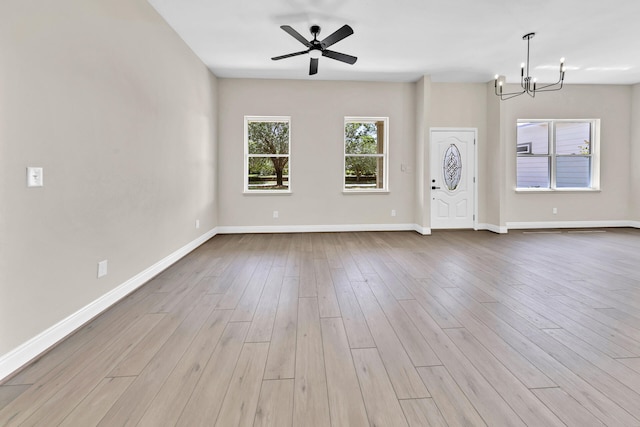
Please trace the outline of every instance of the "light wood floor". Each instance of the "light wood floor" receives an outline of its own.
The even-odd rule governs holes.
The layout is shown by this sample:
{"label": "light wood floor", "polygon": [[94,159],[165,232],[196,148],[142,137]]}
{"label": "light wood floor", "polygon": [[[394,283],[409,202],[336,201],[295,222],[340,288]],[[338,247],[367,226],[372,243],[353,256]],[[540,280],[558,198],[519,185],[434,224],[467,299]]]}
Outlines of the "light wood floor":
{"label": "light wood floor", "polygon": [[0,426],[199,426],[472,426],[636,426],[640,425],[640,230],[612,229],[602,232],[525,233],[516,231],[505,235],[468,231],[435,231],[431,237],[410,232],[253,235],[218,235],[0,386]]}

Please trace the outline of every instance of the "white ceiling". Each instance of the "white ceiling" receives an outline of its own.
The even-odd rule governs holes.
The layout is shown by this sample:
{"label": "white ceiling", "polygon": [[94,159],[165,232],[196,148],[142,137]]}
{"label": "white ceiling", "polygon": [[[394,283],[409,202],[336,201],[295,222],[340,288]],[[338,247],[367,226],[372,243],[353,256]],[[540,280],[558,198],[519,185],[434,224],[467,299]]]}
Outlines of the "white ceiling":
{"label": "white ceiling", "polygon": [[[426,74],[437,82],[488,82],[497,74],[505,75],[510,83],[520,79],[520,63],[526,60],[526,42],[521,38],[526,33],[537,32],[531,43],[531,74],[541,82],[551,82],[557,78],[560,57],[566,57],[566,84],[632,84],[640,82],[640,0],[535,0],[526,2],[518,0],[148,0],[209,68],[219,77],[331,80],[394,81],[411,82]],[[278,27],[285,24],[290,25],[306,38],[312,39],[309,28],[313,23],[321,26],[320,40],[347,23],[354,29],[354,34],[333,45],[330,49],[359,57],[355,65],[349,65],[327,58],[320,58],[318,75],[308,76],[309,60],[308,54],[273,62],[271,57],[304,50],[304,46]]]}

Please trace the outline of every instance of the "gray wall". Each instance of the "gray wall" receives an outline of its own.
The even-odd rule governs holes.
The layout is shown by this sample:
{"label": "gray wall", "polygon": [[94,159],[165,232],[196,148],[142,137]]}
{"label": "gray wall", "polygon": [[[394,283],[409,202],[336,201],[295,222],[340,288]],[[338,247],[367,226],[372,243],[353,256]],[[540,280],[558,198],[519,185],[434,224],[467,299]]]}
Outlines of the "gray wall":
{"label": "gray wall", "polygon": [[[489,172],[486,167],[487,161],[486,157],[491,155],[487,134],[487,122],[488,118],[486,89],[484,84],[446,83],[431,83],[430,113],[429,124],[433,127],[452,127],[473,128],[477,129],[477,163],[478,167],[475,174],[477,179],[478,193],[478,223],[482,224],[487,221],[487,198],[489,187]],[[427,136],[427,148],[429,143]]]}
{"label": "gray wall", "polygon": [[[493,93],[493,82],[486,84],[434,83],[426,76],[414,84],[253,80],[221,79],[219,103],[225,107],[221,110],[219,179],[221,207],[220,225],[235,227],[310,225],[389,224],[414,224],[428,228],[430,224],[429,188],[424,183],[424,176],[429,174],[428,129],[432,127],[469,127],[478,129],[478,223],[495,231],[502,230],[509,224],[582,221],[587,222],[630,221],[637,210],[637,185],[632,188],[630,178],[637,178],[629,160],[632,156],[632,105],[640,105],[632,97],[632,87],[621,85],[568,85],[560,92],[541,94],[534,99],[524,96],[501,102]],[[515,150],[516,120],[523,118],[601,118],[601,192],[519,193],[515,191]],[[243,117],[245,115],[292,115],[292,195],[242,195]],[[391,143],[390,154],[390,195],[345,195],[341,193],[342,120],[345,115],[390,116]],[[412,163],[411,173],[400,172],[400,163]],[[398,216],[392,219],[389,214],[391,209],[397,210]],[[279,210],[280,218],[272,219],[273,210]],[[640,90],[633,88],[636,99]],[[558,209],[558,214],[551,213],[554,207]]]}
{"label": "gray wall", "polygon": [[[534,100],[525,95],[500,103],[502,117],[499,127],[504,136],[503,146],[506,154],[506,161],[496,161],[493,166],[500,169],[505,179],[504,185],[506,209],[504,222],[583,221],[619,221],[630,220],[630,190],[631,106],[631,87],[620,85],[566,85],[562,91],[539,94]],[[549,119],[601,119],[600,147],[601,171],[600,183],[601,191],[593,192],[517,193],[515,189],[516,185],[515,153],[516,143],[516,120],[521,119]],[[559,210],[555,216],[552,212],[553,206]]]}
{"label": "gray wall", "polygon": [[425,166],[428,162],[427,150],[424,148],[428,146],[429,134],[429,126],[428,119],[431,115],[429,110],[430,108],[430,92],[431,84],[429,76],[424,76],[416,82],[416,106],[415,110],[416,124],[415,157],[415,183],[414,218],[419,230],[429,228],[430,218],[430,214],[427,209],[429,196],[428,187],[424,180],[425,172]]}
{"label": "gray wall", "polygon": [[[216,79],[144,0],[23,1],[3,0],[0,8],[0,356],[19,346],[216,226]],[[26,166],[44,167],[44,188],[26,188]],[[109,275],[96,279],[97,262],[108,258]],[[200,219],[201,227],[195,230],[195,220]]]}
{"label": "gray wall", "polygon": [[495,94],[494,82],[486,84],[487,102],[487,141],[485,145],[487,152],[483,155],[484,167],[487,172],[485,177],[483,187],[485,194],[480,196],[485,202],[480,220],[497,228],[493,231],[500,231],[500,227],[504,227],[506,196],[504,165],[507,163],[504,133],[502,123],[504,122],[502,105],[505,104]]}
{"label": "gray wall", "polygon": [[637,226],[640,226],[640,84],[637,84],[632,87],[632,107],[631,122],[632,126],[631,133],[630,174],[631,187],[630,190],[630,210],[631,208],[630,218],[638,223]]}
{"label": "gray wall", "polygon": [[[406,172],[401,171],[401,163],[414,165],[416,132],[415,103],[416,84],[412,83],[387,83],[226,79],[219,79],[220,129],[219,164],[220,226],[232,227],[377,224],[414,224],[415,167]],[[243,194],[244,115],[291,116],[291,147],[290,170],[292,195]],[[389,116],[389,194],[342,194],[344,121],[344,116]],[[273,210],[279,211],[279,219],[273,219]],[[397,216],[391,217],[391,209],[396,209]]]}

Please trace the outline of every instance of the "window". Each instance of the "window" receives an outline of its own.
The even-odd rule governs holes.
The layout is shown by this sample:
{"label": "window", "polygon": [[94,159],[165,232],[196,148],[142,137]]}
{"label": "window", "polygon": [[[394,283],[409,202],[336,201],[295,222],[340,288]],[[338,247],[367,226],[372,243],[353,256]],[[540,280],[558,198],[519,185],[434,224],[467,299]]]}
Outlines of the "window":
{"label": "window", "polygon": [[269,193],[290,192],[289,170],[290,166],[290,117],[255,117],[245,116],[245,153],[244,176],[244,192]]}
{"label": "window", "polygon": [[388,118],[346,117],[344,131],[344,190],[350,192],[356,192],[366,191],[371,192],[388,191]]}
{"label": "window", "polygon": [[599,188],[598,137],[599,120],[518,120],[517,127],[517,181],[516,185],[518,189],[548,189],[552,190],[573,189],[589,189],[594,190]]}

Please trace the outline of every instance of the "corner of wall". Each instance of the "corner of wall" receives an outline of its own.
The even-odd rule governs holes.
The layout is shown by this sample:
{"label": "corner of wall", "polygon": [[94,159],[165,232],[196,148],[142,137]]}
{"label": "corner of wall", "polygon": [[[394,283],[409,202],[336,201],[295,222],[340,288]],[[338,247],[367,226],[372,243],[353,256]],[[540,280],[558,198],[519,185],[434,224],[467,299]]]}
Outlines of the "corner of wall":
{"label": "corner of wall", "polygon": [[503,115],[501,101],[494,93],[494,83],[490,82],[486,84],[487,92],[487,131],[485,145],[486,149],[479,153],[478,161],[486,171],[485,178],[479,191],[479,196],[483,198],[478,203],[484,207],[480,215],[480,219],[500,229],[506,229],[503,212],[504,208],[504,171],[503,124]]}
{"label": "corner of wall", "polygon": [[[59,2],[43,9],[44,2],[3,2],[0,17],[0,52],[8,52],[13,60],[0,62],[0,113],[0,189],[2,204],[0,219],[0,362],[5,368],[6,356],[27,343],[30,349],[45,348],[71,326],[86,318],[76,314],[100,300],[104,303],[130,288],[120,286],[142,280],[138,275],[217,225],[216,163],[217,159],[217,79],[146,0],[118,2],[116,14],[111,1],[88,0],[80,2]],[[43,167],[46,178],[44,188],[26,188],[25,171],[27,166]],[[108,276],[97,278],[97,263],[109,259]]]}
{"label": "corner of wall", "polygon": [[218,231],[214,228],[194,240],[126,281],[70,315],[4,355],[0,355],[0,381],[8,377],[18,370],[61,341],[88,322],[168,268],[183,257],[216,235]]}
{"label": "corner of wall", "polygon": [[631,109],[631,122],[630,151],[630,171],[631,175],[630,192],[629,198],[630,202],[630,216],[633,221],[640,224],[640,83],[632,86]]}
{"label": "corner of wall", "polygon": [[431,77],[427,74],[417,81],[416,90],[416,154],[415,158],[416,184],[415,207],[415,215],[416,227],[423,229],[428,229],[430,222],[429,194],[428,189],[425,185],[425,175],[429,163],[428,154],[429,131],[431,112]]}

